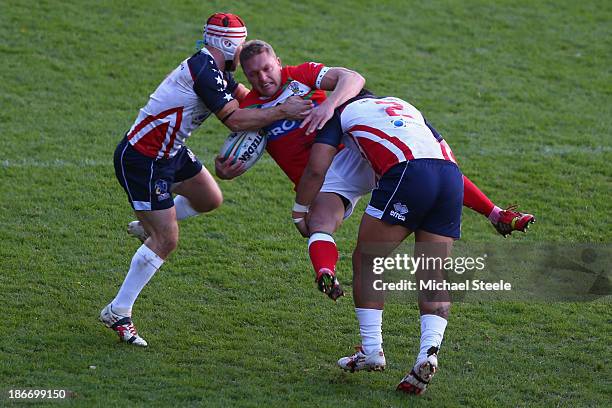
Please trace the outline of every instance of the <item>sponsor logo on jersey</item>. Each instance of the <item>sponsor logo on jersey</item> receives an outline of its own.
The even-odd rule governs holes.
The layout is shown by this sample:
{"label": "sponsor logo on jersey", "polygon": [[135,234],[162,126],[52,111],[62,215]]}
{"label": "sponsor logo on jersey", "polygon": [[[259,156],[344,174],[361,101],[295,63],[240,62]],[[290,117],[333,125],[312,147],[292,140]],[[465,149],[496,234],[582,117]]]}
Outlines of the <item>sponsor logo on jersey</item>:
{"label": "sponsor logo on jersey", "polygon": [[390,122],[392,123],[394,127],[406,127],[406,123],[404,120],[400,118],[401,119],[394,119]]}
{"label": "sponsor logo on jersey", "polygon": [[401,221],[405,221],[406,219],[407,218],[403,215],[409,212],[407,206],[401,203],[398,202],[393,205],[394,210],[390,210],[390,216],[395,218]]}
{"label": "sponsor logo on jersey", "polygon": [[276,122],[271,126],[266,127],[269,136],[273,138],[276,137],[281,136],[298,128],[299,128],[300,121],[290,120],[282,120]]}

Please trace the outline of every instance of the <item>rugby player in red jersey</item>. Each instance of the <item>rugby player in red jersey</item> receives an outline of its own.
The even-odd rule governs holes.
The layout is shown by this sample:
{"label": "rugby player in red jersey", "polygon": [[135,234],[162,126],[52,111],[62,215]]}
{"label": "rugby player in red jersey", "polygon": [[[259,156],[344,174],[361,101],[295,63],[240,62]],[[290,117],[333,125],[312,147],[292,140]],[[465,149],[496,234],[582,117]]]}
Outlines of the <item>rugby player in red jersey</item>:
{"label": "rugby player in red jersey", "polygon": [[[265,108],[274,106],[295,95],[314,102],[315,107],[305,120],[281,120],[264,127],[268,138],[266,148],[268,152],[293,183],[297,185],[308,160],[315,134],[333,114],[335,108],[358,93],[366,82],[362,76],[346,68],[335,67],[331,68],[319,63],[309,62],[296,66],[282,66],[271,46],[263,41],[255,40],[245,44],[241,52],[240,59],[245,75],[253,88],[241,103],[240,107]],[[360,155],[348,150],[343,150],[338,153],[343,159],[337,161],[343,168],[332,167],[321,193],[314,204],[308,218],[310,233],[303,233],[308,239],[309,252],[316,274],[316,279],[319,289],[335,300],[342,292],[335,276],[335,268],[338,258],[338,252],[332,235],[345,217],[349,216],[359,198],[373,188],[375,181],[374,175]],[[233,178],[237,174],[228,174],[224,169],[222,158],[218,156],[216,166],[217,175],[222,178]],[[350,175],[355,185],[347,185],[341,178]],[[325,90],[332,91],[326,98]]]}
{"label": "rugby player in red jersey", "polygon": [[117,333],[122,341],[139,346],[147,346],[147,342],[139,335],[131,319],[133,305],[139,293],[176,247],[178,240],[178,220],[213,210],[222,203],[222,194],[215,180],[185,144],[186,139],[213,113],[232,131],[256,129],[284,118],[302,120],[311,110],[311,102],[298,97],[287,99],[284,104],[260,110],[240,109],[236,99],[242,99],[248,91],[236,83],[229,71],[234,70],[237,64],[237,55],[247,35],[247,28],[239,16],[217,12],[207,20],[204,31],[204,48],[185,60],[164,79],[141,110],[135,122],[115,150],[114,162],[117,179],[124,189],[138,220],[130,224],[129,231],[143,239],[143,244],[133,256],[129,270],[117,295],[100,313],[100,320]]}
{"label": "rugby player in red jersey", "polygon": [[[268,134],[267,151],[293,183],[297,186],[308,161],[316,130],[320,129],[333,114],[333,109],[349,97],[356,96],[364,79],[358,74],[344,68],[329,68],[319,63],[309,62],[296,66],[282,66],[271,45],[255,39],[245,44],[240,55],[241,66],[253,89],[240,103],[240,107],[259,108],[272,107],[294,95],[314,101],[315,107],[305,120],[279,120],[263,128]],[[358,152],[350,149],[341,149],[326,175],[325,182],[310,208],[294,207],[307,212],[304,223],[300,218],[294,219],[302,235],[309,238],[308,245],[310,258],[314,267],[318,288],[334,300],[343,294],[335,274],[335,268],[338,258],[338,253],[333,236],[343,219],[350,215],[360,197],[370,192],[376,186],[376,178],[371,168]],[[497,230],[504,236],[515,230],[524,231],[529,223],[535,219],[532,215],[519,213],[511,209],[503,210],[495,205],[468,179],[464,177],[464,204],[489,218]],[[219,178],[228,179],[240,175],[244,169],[236,168],[229,169],[223,162],[221,157],[216,158],[216,171]],[[449,147],[445,153],[452,158],[452,152]],[[326,99],[325,90],[332,91]]]}

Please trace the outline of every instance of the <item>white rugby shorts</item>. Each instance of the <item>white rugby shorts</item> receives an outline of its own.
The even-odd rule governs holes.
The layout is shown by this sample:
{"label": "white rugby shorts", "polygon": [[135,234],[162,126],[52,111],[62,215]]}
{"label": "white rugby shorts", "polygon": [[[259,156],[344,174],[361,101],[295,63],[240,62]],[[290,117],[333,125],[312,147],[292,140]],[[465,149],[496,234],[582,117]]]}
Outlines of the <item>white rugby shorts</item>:
{"label": "white rugby shorts", "polygon": [[363,158],[358,150],[345,146],[334,158],[330,167],[327,172],[323,185],[320,191],[328,193],[336,193],[347,199],[349,202],[344,215],[344,219],[348,218],[352,213],[356,205],[361,197],[371,192],[376,187],[376,178],[373,170],[367,160]]}

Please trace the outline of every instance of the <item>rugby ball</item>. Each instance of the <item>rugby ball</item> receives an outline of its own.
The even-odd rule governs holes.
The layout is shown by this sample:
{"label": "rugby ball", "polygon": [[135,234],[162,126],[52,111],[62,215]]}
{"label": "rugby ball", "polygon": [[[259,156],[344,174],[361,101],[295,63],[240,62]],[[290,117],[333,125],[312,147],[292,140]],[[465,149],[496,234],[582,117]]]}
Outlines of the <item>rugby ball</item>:
{"label": "rugby ball", "polygon": [[245,164],[246,169],[250,168],[257,162],[264,152],[267,140],[265,131],[260,130],[258,131],[253,131],[233,132],[228,135],[222,148],[220,154],[225,160],[232,155],[234,158],[231,164],[235,164],[237,160]]}

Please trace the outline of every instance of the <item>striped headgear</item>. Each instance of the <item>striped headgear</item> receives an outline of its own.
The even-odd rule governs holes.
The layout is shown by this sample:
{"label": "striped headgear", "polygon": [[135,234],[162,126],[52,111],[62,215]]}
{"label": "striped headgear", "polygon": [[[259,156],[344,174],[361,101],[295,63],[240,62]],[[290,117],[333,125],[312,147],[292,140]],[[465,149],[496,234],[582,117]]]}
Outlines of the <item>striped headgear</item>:
{"label": "striped headgear", "polygon": [[237,48],[245,41],[247,34],[247,29],[244,23],[240,17],[234,14],[226,13],[216,13],[209,17],[204,28],[204,44],[209,45],[222,51],[227,62],[233,61]]}

